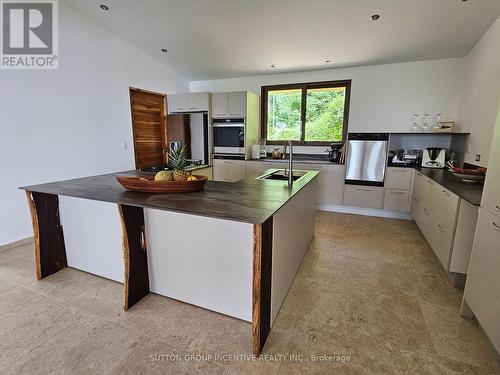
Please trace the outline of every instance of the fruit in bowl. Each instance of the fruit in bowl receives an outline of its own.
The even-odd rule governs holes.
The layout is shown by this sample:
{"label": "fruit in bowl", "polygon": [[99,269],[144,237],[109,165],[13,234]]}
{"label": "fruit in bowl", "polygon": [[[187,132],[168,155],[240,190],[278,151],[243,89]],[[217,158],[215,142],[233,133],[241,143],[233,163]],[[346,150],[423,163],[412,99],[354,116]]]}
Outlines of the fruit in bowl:
{"label": "fruit in bowl", "polygon": [[185,145],[179,149],[170,150],[168,156],[169,154],[169,165],[173,170],[173,177],[175,181],[186,181],[190,177],[190,173],[186,170],[187,164],[187,149]]}
{"label": "fruit in bowl", "polygon": [[191,175],[187,178],[187,181],[196,181],[198,180],[195,176]]}
{"label": "fruit in bowl", "polygon": [[174,172],[162,170],[164,171],[160,171],[157,173],[156,174],[154,178],[155,181],[173,181],[174,179],[173,173]]}

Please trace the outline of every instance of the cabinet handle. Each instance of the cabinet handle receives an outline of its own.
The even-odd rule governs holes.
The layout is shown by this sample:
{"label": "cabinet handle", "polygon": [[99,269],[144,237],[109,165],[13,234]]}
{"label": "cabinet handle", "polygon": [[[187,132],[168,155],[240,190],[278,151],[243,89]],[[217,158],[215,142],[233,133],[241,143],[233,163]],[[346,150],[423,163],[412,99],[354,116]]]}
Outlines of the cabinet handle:
{"label": "cabinet handle", "polygon": [[418,197],[414,196],[413,198],[417,203],[419,201]]}
{"label": "cabinet handle", "polygon": [[197,109],[197,107],[189,107],[189,109]]}
{"label": "cabinet handle", "polygon": [[231,113],[230,116],[240,116],[243,114],[239,114]]}
{"label": "cabinet handle", "polygon": [[358,188],[355,190],[360,191],[368,192],[372,190],[368,189],[364,189]]}
{"label": "cabinet handle", "polygon": [[500,226],[494,222],[492,222],[492,226],[497,230],[500,231]]}
{"label": "cabinet handle", "polygon": [[430,213],[431,212],[427,209],[425,208],[423,209],[426,214],[429,215]]}
{"label": "cabinet handle", "polygon": [[427,182],[432,185],[433,185],[433,182],[432,181],[428,179]]}
{"label": "cabinet handle", "polygon": [[445,229],[439,224],[437,224],[438,229],[443,233],[445,233]]}
{"label": "cabinet handle", "polygon": [[500,211],[500,205],[496,205],[495,208]]}
{"label": "cabinet handle", "polygon": [[391,194],[403,195],[407,193],[405,192],[399,192],[389,191],[390,195]]}
{"label": "cabinet handle", "polygon": [[390,171],[394,172],[403,173],[408,173],[408,171],[403,169],[394,169]]}

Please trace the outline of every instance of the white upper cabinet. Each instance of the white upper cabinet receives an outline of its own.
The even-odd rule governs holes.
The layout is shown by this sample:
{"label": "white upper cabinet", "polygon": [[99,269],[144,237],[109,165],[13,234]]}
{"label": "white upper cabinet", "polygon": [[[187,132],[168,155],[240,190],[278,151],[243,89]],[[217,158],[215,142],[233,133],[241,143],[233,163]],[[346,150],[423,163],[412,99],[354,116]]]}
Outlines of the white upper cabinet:
{"label": "white upper cabinet", "polygon": [[246,117],[247,113],[247,94],[246,90],[241,92],[235,92],[213,93],[212,96],[212,117],[219,118],[237,118]]}
{"label": "white upper cabinet", "polygon": [[208,111],[209,109],[209,93],[205,92],[200,92],[202,93],[189,93],[188,96],[188,107],[189,111]]}
{"label": "white upper cabinet", "polygon": [[174,112],[184,112],[188,111],[188,98],[187,94],[181,94],[183,93],[179,94],[173,94],[167,95],[168,111],[169,113]]}
{"label": "white upper cabinet", "polygon": [[201,93],[187,93],[173,94],[167,95],[168,109],[168,113],[182,112],[209,111],[210,98],[210,94],[205,92]]}
{"label": "white upper cabinet", "polygon": [[213,93],[212,96],[212,117],[220,117],[225,118],[229,117],[229,104],[228,93]]}
{"label": "white upper cabinet", "polygon": [[244,90],[243,92],[229,92],[228,95],[229,117],[246,117],[247,106],[246,105],[247,98],[247,94]]}

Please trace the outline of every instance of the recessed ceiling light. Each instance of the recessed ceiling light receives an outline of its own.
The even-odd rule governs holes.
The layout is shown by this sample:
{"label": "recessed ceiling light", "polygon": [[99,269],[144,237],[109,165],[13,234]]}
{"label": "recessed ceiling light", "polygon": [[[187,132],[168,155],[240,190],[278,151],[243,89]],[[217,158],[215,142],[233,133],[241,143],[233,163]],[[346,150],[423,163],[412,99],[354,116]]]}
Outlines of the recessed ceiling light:
{"label": "recessed ceiling light", "polygon": [[375,14],[371,16],[371,18],[374,22],[375,21],[380,19],[380,15],[379,14]]}
{"label": "recessed ceiling light", "polygon": [[100,7],[102,10],[108,11],[109,9],[109,7],[107,5],[101,4]]}
{"label": "recessed ceiling light", "polygon": [[271,68],[276,68],[276,64],[271,64],[271,66],[270,64]]}
{"label": "recessed ceiling light", "polygon": [[164,53],[167,53],[169,51],[167,49],[163,48],[160,50]]}

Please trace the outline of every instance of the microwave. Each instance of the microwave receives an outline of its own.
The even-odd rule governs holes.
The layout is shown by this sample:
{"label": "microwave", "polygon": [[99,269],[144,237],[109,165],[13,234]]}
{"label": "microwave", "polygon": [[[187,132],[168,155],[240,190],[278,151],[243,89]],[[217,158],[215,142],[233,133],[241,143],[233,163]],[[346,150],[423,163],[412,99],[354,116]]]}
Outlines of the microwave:
{"label": "microwave", "polygon": [[245,123],[244,119],[213,119],[212,127],[213,137],[214,155],[229,155],[240,156],[245,155]]}

